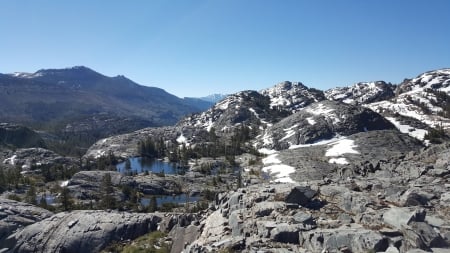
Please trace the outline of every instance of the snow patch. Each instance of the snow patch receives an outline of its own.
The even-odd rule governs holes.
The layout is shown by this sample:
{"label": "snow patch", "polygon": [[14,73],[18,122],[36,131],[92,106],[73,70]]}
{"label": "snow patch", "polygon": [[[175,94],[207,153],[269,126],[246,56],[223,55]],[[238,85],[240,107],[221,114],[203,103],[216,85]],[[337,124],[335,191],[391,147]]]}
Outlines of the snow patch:
{"label": "snow patch", "polygon": [[266,148],[262,148],[258,150],[259,153],[268,155],[273,154],[278,152],[275,150],[271,150]]}
{"label": "snow patch", "polygon": [[336,156],[334,157],[340,156],[344,154],[359,154],[358,150],[353,149],[357,147],[357,145],[355,145],[353,140],[347,139],[343,139],[338,141],[329,144],[327,145],[332,146],[332,147],[327,150],[325,156],[329,157],[330,156]]}
{"label": "snow patch", "polygon": [[315,115],[328,115],[335,110],[333,109],[335,108],[329,108],[322,104],[318,104],[315,108],[308,108],[307,111],[308,112]]}
{"label": "snow patch", "polygon": [[423,141],[425,136],[428,132],[428,131],[423,129],[419,129],[412,127],[411,126],[402,124],[394,118],[392,117],[386,117],[386,119],[396,126],[396,127],[400,132],[405,133],[411,136],[422,141]]}
{"label": "snow patch", "polygon": [[272,154],[267,157],[262,159],[263,164],[279,164],[282,162],[277,158],[275,158],[279,155],[275,153]]}
{"label": "snow patch", "polygon": [[67,187],[69,182],[69,180],[65,180],[67,181],[62,181],[60,184],[61,187]]}
{"label": "snow patch", "polygon": [[313,117],[310,117],[306,118],[306,119],[309,125],[310,124],[311,125],[315,125],[316,123],[316,122]]}
{"label": "snow patch", "polygon": [[294,129],[298,127],[298,124],[296,124],[286,129],[283,130],[286,132],[286,136],[285,136],[280,140],[284,140],[289,138],[293,136],[294,134],[295,136],[296,131]]}
{"label": "snow patch", "polygon": [[348,160],[347,162],[346,158],[341,157],[339,158],[331,158],[329,161],[330,164],[341,164],[343,165],[348,164]]}
{"label": "snow patch", "polygon": [[316,142],[308,144],[291,145],[289,148],[289,149],[293,149],[309,147],[314,146],[330,144],[331,143],[344,139],[344,137],[338,136],[335,137],[330,139],[320,140]]}
{"label": "snow patch", "polygon": [[187,140],[183,135],[182,133],[176,140],[179,144],[186,143]]}
{"label": "snow patch", "polygon": [[262,171],[271,175],[274,179],[273,181],[276,182],[290,183],[294,183],[294,181],[290,178],[290,174],[295,172],[295,168],[291,166],[283,164],[282,163],[277,157],[278,155],[277,153],[273,153],[267,157],[262,160],[263,164],[268,166],[262,168]]}
{"label": "snow patch", "polygon": [[17,155],[13,155],[13,156],[4,160],[3,163],[6,164],[15,165],[16,163]]}
{"label": "snow patch", "polygon": [[290,178],[290,174],[295,172],[295,168],[294,167],[282,164],[275,164],[277,165],[272,165],[262,168],[262,171],[266,173],[271,174],[275,179],[272,181],[277,182],[290,183],[294,183],[294,181]]}

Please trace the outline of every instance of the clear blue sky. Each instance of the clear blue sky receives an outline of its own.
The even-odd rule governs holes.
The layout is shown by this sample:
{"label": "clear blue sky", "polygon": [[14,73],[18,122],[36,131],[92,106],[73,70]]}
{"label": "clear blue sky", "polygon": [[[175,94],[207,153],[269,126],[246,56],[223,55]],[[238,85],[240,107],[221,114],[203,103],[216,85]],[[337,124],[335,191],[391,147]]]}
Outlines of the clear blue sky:
{"label": "clear blue sky", "polygon": [[0,73],[9,73],[17,71],[32,72],[44,68],[58,68],[83,65],[109,76],[122,74],[141,84],[159,87],[178,96],[201,96],[213,93],[230,93],[246,89],[260,90],[285,80],[300,81],[310,87],[322,89],[350,85],[359,81],[384,80],[397,83],[408,77],[413,77],[425,71],[450,66],[450,0],[311,0],[307,1],[297,0],[225,0],[221,1],[207,0],[163,0],[103,1],[81,0],[72,1],[46,0],[27,1],[23,0],[0,0]]}

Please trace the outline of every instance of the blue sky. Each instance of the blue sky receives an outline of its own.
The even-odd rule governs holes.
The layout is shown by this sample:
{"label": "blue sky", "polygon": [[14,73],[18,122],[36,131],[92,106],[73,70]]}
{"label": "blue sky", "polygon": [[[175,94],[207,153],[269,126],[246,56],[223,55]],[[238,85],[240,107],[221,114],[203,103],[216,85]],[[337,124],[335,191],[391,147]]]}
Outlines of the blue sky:
{"label": "blue sky", "polygon": [[122,74],[143,85],[160,87],[178,96],[200,96],[216,93],[230,93],[246,89],[261,90],[284,80],[299,81],[310,87],[322,89],[349,85],[361,81],[384,80],[397,83],[426,71],[450,66],[450,1],[444,0],[324,0],[296,1],[242,0],[205,1],[199,0],[155,0],[111,1],[0,0],[0,73],[9,73],[17,71],[34,72],[43,68],[58,68],[83,65],[109,76]]}

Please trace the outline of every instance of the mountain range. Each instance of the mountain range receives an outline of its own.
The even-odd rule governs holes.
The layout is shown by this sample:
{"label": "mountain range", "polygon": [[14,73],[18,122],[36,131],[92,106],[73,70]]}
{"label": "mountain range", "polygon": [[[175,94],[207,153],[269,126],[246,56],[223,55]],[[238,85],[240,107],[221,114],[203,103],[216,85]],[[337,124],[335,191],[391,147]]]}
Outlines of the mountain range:
{"label": "mountain range", "polygon": [[[426,72],[412,79],[405,79],[401,84],[395,85],[383,81],[363,82],[346,87],[335,88],[324,91],[306,87],[303,83],[286,81],[260,91],[244,91],[226,96],[217,94],[201,98],[179,98],[158,88],[139,85],[123,76],[107,77],[86,67],[79,66],[65,69],[46,69],[31,73],[0,74],[0,121],[23,124],[33,128],[71,136],[75,134],[87,134],[91,143],[99,138],[125,133],[148,127],[171,125],[198,127],[208,130],[214,128],[219,134],[242,124],[258,129],[265,129],[259,143],[267,142],[270,134],[277,132],[272,125],[291,115],[315,122],[320,118],[325,122],[334,122],[326,112],[334,111],[335,105],[328,102],[315,105],[311,105],[323,101],[334,101],[352,106],[367,108],[379,113],[401,131],[422,140],[429,129],[441,128],[446,129],[450,126],[449,113],[450,101],[448,97],[450,90],[449,69],[444,69]],[[289,125],[294,137],[301,128]],[[306,142],[310,142],[323,136],[314,138],[300,138]],[[337,125],[327,124],[328,129],[335,129]],[[313,109],[307,109],[310,104]],[[328,136],[334,132],[330,130]],[[303,144],[299,142],[292,145]]]}
{"label": "mountain range", "polygon": [[[141,126],[153,126],[173,124],[186,114],[199,111],[204,108],[198,108],[186,101],[168,93],[159,88],[143,86],[132,81],[123,76],[107,77],[86,67],[81,66],[63,69],[43,69],[31,74],[26,73],[0,74],[0,120],[5,121],[30,124],[37,123],[43,124],[56,123],[68,124],[83,119],[88,119],[96,115],[109,115],[113,118],[131,118],[141,122]],[[115,123],[112,119],[110,123]]]}
{"label": "mountain range", "polygon": [[[433,252],[447,252],[450,245],[450,82],[450,68],[426,72],[397,84],[381,81],[367,82],[321,91],[297,82],[286,81],[259,91],[246,90],[226,96],[205,111],[188,114],[175,124],[168,126],[149,127],[97,140],[81,158],[65,157],[43,148],[28,148],[32,145],[45,144],[36,133],[11,124],[0,124],[0,140],[9,147],[0,153],[3,167],[23,172],[39,180],[49,166],[63,172],[72,167],[73,172],[61,181],[42,182],[41,192],[59,183],[82,210],[54,214],[30,204],[0,198],[0,221],[7,225],[0,227],[0,245],[8,252],[99,252],[117,244],[133,246],[140,242],[147,245],[170,246],[172,252]],[[139,155],[177,163],[186,170],[180,174],[150,171],[136,175],[116,172],[113,162],[129,159],[131,172]],[[160,195],[173,196],[175,189],[188,195],[185,205],[167,213],[161,210],[144,214],[142,201],[131,196]],[[189,198],[202,194],[211,197],[204,207],[189,204]],[[107,190],[120,207],[102,207]],[[157,243],[153,240],[148,243],[141,236],[156,231],[163,232]],[[99,124],[108,124],[108,119],[96,116]],[[15,199],[28,196],[23,189]],[[110,187],[103,186],[108,176],[111,182]],[[27,135],[31,142],[15,137]],[[26,79],[28,75],[18,74],[19,78]]]}
{"label": "mountain range", "polygon": [[[200,138],[213,130],[218,137],[231,138],[235,131],[243,126],[251,129],[251,144],[258,149],[270,149],[283,150],[311,144],[336,137],[378,130],[395,130],[400,134],[406,134],[426,145],[431,141],[439,143],[439,137],[446,138],[450,124],[449,110],[450,100],[450,68],[423,73],[413,79],[405,79],[402,84],[395,85],[382,81],[357,83],[351,86],[331,89],[323,91],[308,87],[298,82],[284,82],[260,91],[242,91],[228,96],[206,111],[190,115],[182,119],[174,126],[164,130],[165,138],[174,140],[182,134],[189,144],[207,141]],[[160,135],[161,131],[149,128],[140,130],[131,134],[106,139],[91,147],[87,154],[104,154],[111,151],[120,156],[136,155],[135,142],[143,136],[153,135],[155,131]],[[120,150],[116,150],[117,142],[121,143]]]}

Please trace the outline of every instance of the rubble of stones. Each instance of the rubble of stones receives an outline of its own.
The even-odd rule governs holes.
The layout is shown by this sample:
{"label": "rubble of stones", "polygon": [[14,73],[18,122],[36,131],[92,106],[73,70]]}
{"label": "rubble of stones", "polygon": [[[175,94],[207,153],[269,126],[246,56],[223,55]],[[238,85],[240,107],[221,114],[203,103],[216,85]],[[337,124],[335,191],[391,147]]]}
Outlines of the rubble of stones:
{"label": "rubble of stones", "polygon": [[254,185],[218,195],[210,213],[200,222],[201,232],[199,237],[185,248],[185,252],[211,252],[223,250],[246,252],[449,252],[450,238],[450,145],[446,144],[427,149],[413,157],[406,158],[403,162],[403,167],[406,163],[411,170],[402,167],[392,171],[380,171],[363,176],[355,176],[344,179],[337,177],[320,180],[310,180],[296,184],[282,184],[270,183]]}

